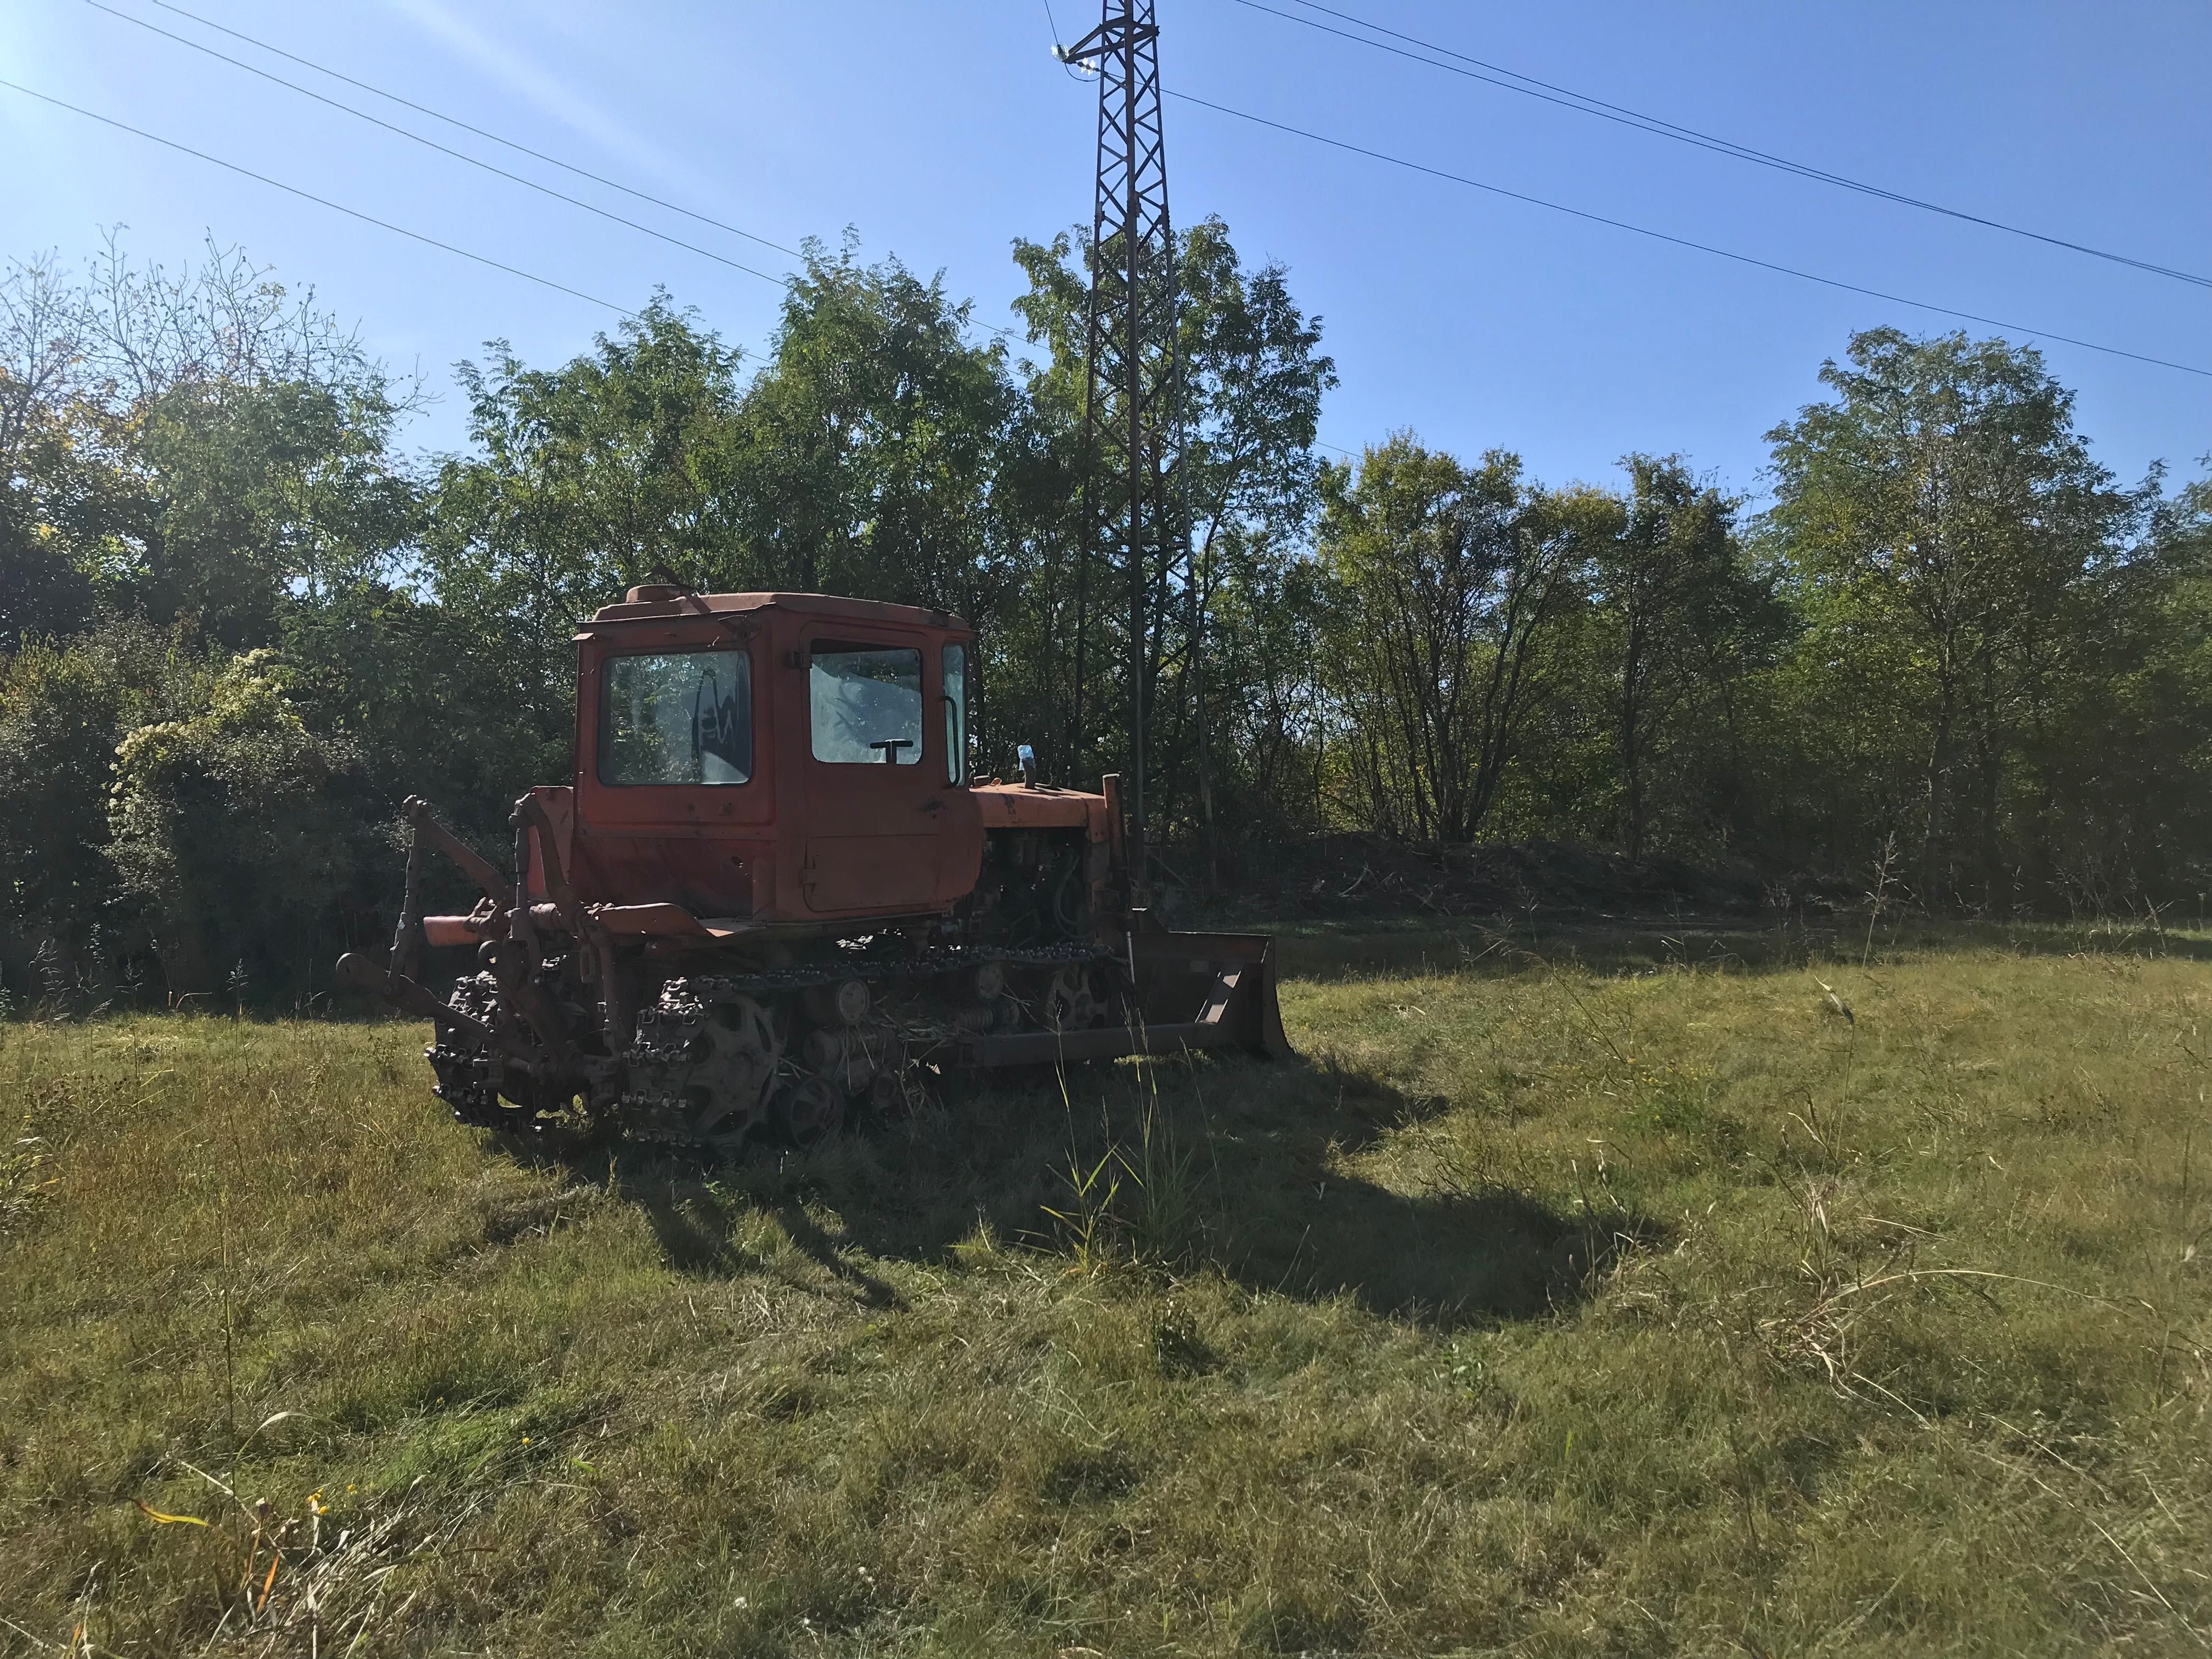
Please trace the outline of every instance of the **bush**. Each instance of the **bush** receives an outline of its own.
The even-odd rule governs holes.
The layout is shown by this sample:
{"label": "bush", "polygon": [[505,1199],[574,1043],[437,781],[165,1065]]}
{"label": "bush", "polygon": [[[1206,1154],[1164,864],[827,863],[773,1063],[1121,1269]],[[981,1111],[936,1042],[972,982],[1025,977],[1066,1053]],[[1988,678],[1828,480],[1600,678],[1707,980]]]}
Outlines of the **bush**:
{"label": "bush", "polygon": [[292,702],[272,653],[204,653],[189,627],[167,631],[118,621],[62,645],[33,641],[0,672],[0,959],[30,995],[54,1004],[133,985],[151,965],[171,997],[242,983],[264,994],[301,988],[349,924],[388,850],[349,743],[311,732]]}
{"label": "bush", "polygon": [[254,650],[201,672],[189,714],[137,726],[117,745],[107,811],[111,836],[107,854],[125,897],[134,900],[173,995],[310,976],[334,901],[361,885],[356,875],[373,850],[352,783],[357,757],[343,739],[318,737],[308,730],[279,684],[272,653]]}

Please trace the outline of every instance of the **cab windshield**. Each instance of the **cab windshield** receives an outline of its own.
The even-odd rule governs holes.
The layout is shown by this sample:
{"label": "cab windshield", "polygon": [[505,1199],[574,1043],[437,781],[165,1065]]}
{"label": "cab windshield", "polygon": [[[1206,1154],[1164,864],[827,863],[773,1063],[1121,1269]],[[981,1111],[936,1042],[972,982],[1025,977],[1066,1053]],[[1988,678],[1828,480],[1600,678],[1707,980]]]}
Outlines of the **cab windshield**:
{"label": "cab windshield", "polygon": [[607,785],[738,785],[748,782],[754,765],[750,655],[741,648],[610,658],[602,668],[598,762],[599,780]]}

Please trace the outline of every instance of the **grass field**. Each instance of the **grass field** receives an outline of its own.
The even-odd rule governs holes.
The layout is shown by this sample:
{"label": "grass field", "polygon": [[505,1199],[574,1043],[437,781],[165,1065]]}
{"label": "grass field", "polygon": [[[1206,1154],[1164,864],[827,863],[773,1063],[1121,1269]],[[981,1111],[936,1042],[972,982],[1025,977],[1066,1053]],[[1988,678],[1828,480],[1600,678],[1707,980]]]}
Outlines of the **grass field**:
{"label": "grass field", "polygon": [[634,1154],[533,1158],[441,1118],[410,1026],[143,1017],[0,1029],[0,1076],[22,1121],[0,1169],[0,1653],[1110,1655],[1270,1653],[2192,1653],[2212,1638],[2212,971],[2203,942],[2034,932],[1888,942],[1582,940],[1541,960],[1472,933],[1293,942],[1285,1013],[1301,1060],[1093,1067],[1067,1083],[971,1094],[805,1158],[711,1172]]}

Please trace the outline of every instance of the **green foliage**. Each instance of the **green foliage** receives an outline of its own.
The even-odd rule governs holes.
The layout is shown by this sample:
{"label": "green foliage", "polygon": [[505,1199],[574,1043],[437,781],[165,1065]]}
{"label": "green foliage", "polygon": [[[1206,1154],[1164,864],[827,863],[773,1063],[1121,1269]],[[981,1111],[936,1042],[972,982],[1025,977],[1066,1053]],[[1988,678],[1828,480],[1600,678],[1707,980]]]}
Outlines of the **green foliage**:
{"label": "green foliage", "polygon": [[148,721],[173,717],[188,703],[194,659],[188,636],[165,635],[139,623],[112,623],[65,645],[35,640],[0,667],[0,965],[14,969],[27,1000],[57,988],[31,982],[33,953],[44,951],[49,981],[58,975],[64,989],[104,975],[98,935],[115,933],[115,874],[106,858],[106,810],[116,746],[128,731]]}
{"label": "green foliage", "polygon": [[1495,801],[1553,660],[1547,649],[1557,620],[1574,598],[1576,532],[1590,503],[1551,495],[1523,480],[1518,457],[1492,450],[1473,469],[1402,433],[1365,453],[1357,469],[1330,469],[1318,553],[1332,584],[1323,672],[1340,721],[1347,803],[1384,830],[1425,842],[1466,842],[1478,832]]}
{"label": "green foliage", "polygon": [[311,734],[276,679],[271,653],[257,650],[189,674],[180,717],[140,724],[117,744],[108,805],[110,836],[106,851],[125,897],[137,900],[173,995],[211,992],[234,959],[240,965],[228,987],[241,994],[252,985],[256,967],[306,984],[315,965],[295,954],[322,948],[330,934],[313,923],[335,903],[355,898],[363,836],[358,795],[346,787],[354,757],[343,743]]}
{"label": "green foliage", "polygon": [[308,603],[380,568],[411,534],[416,495],[389,449],[395,410],[379,386],[282,380],[265,385],[190,384],[167,390],[143,410],[131,447],[134,465],[112,485],[135,519],[136,562],[110,575],[137,589],[137,604],[153,616],[197,615],[210,639],[237,650],[270,638],[295,591]]}
{"label": "green foliage", "polygon": [[162,623],[189,615],[206,636],[235,650],[267,641],[285,605],[382,566],[412,534],[416,489],[392,448],[396,422],[410,405],[348,335],[238,256],[211,249],[204,264],[172,278],[157,267],[134,269],[113,246],[81,283],[71,283],[48,260],[12,266],[0,290],[0,560],[27,579],[0,601],[0,646],[39,632],[71,632],[88,620],[94,601]]}
{"label": "green foliage", "polygon": [[471,403],[475,453],[444,462],[430,497],[422,554],[438,604],[485,633],[487,648],[518,665],[517,685],[542,723],[566,718],[573,623],[663,566],[688,567],[726,534],[726,512],[717,486],[737,395],[736,356],[659,295],[614,337],[601,337],[594,351],[557,370],[530,370],[501,345],[489,371],[467,363],[458,371]]}
{"label": "green foliage", "polygon": [[[956,611],[981,631],[969,721],[985,775],[1034,743],[1050,781],[1084,785],[1128,762],[1131,673],[1146,690],[1149,836],[1166,879],[1214,889],[1293,836],[1348,828],[1424,842],[1566,837],[1862,887],[1877,862],[1923,904],[2121,910],[2201,895],[2212,827],[2212,483],[2123,489],[2092,459],[2066,391],[2032,349],[1872,330],[1823,371],[1831,395],[1774,429],[1775,504],[1755,520],[1679,456],[1627,456],[1620,487],[1547,488],[1501,447],[1468,462],[1397,434],[1340,468],[1320,462],[1314,433],[1336,369],[1279,264],[1247,266],[1218,219],[1186,229],[1178,246],[1188,537],[1147,562],[1146,649],[1127,640],[1127,577],[1086,514],[1085,465],[1115,466],[1121,387],[1100,386],[1096,453],[1083,453],[1089,248],[1079,234],[1014,244],[1029,348],[985,338],[941,280],[811,244],[774,336],[752,362],[664,294],[569,363],[532,367],[502,345],[461,371],[471,447],[426,467],[398,447],[414,398],[326,316],[233,252],[171,276],[109,248],[79,276],[34,258],[0,274],[0,974],[19,1002],[147,988],[213,986],[240,963],[263,998],[306,994],[313,962],[387,933],[398,864],[384,828],[412,792],[503,863],[511,800],[568,765],[573,623],[657,573],[720,589],[818,588]],[[466,901],[441,865],[431,895]]]}
{"label": "green foliage", "polygon": [[[218,252],[177,276],[132,265],[113,245],[76,281],[45,259],[14,266],[0,282],[0,842],[8,871],[0,895],[0,978],[13,972],[27,994],[67,1005],[143,982],[152,993],[206,990],[240,971],[267,994],[303,994],[329,948],[364,913],[363,859],[375,860],[373,827],[391,815],[349,784],[356,743],[337,722],[311,732],[283,692],[270,648],[295,624],[398,567],[417,526],[418,489],[392,446],[409,403],[349,336],[236,255]],[[362,665],[370,684],[387,668]]]}
{"label": "green foliage", "polygon": [[2088,665],[2081,641],[2100,631],[2122,594],[2111,576],[2128,561],[2148,501],[2118,490],[2072,426],[2072,394],[2051,379],[2035,350],[1954,335],[1922,341],[1885,328],[1854,337],[1846,365],[1827,364],[1822,378],[1838,394],[1773,431],[1778,500],[1768,519],[1777,550],[1787,559],[1811,625],[1811,648],[1832,658],[1846,640],[1861,663],[1880,662],[1876,696],[1889,707],[1886,736],[1844,810],[1859,816],[1827,831],[1858,842],[1896,833],[1913,849],[1918,888],[1927,897],[2008,902],[2017,890],[2019,861],[2042,853],[2014,833],[2028,750],[2049,726],[2069,674]]}
{"label": "green foliage", "polygon": [[[570,702],[547,692],[544,671],[535,651],[522,658],[503,648],[504,637],[465,611],[384,580],[368,580],[325,592],[318,604],[289,607],[276,636],[287,695],[314,732],[342,735],[357,750],[368,794],[383,812],[410,793],[437,802],[450,824],[475,836],[489,856],[511,857],[510,805],[525,790],[566,771],[573,746]],[[427,873],[434,882],[446,878],[441,870]]]}
{"label": "green foliage", "polygon": [[979,753],[1012,757],[1000,713],[1014,707],[1000,691],[1010,654],[1000,625],[1026,576],[1016,495],[1005,475],[1026,463],[1013,431],[1021,401],[1000,343],[969,344],[970,306],[947,299],[939,279],[921,280],[894,258],[868,268],[855,264],[849,242],[835,259],[810,242],[805,273],[789,290],[779,330],[732,423],[726,453],[733,538],[697,568],[715,586],[846,592],[953,611],[980,629],[982,669],[969,701],[969,728]]}
{"label": "green foliage", "polygon": [[[1141,664],[1149,719],[1148,817],[1214,861],[1238,840],[1279,834],[1313,823],[1324,698],[1316,673],[1319,586],[1307,556],[1323,466],[1313,449],[1322,396],[1337,383],[1334,361],[1320,351],[1321,327],[1293,302],[1283,266],[1244,267],[1222,222],[1214,217],[1182,234],[1177,282],[1183,308],[1177,340],[1184,398],[1189,545],[1145,571],[1151,638]],[[1093,547],[1079,512],[1088,272],[1097,251],[1063,234],[1048,245],[1018,240],[1014,254],[1031,287],[1014,305],[1048,358],[1028,375],[1033,483],[1055,493],[1031,505],[1026,613],[1017,623],[1027,645],[1024,697],[1047,769],[1073,782],[1123,766],[1129,750],[1129,650],[1126,574],[1110,567],[1109,550]],[[1121,389],[1102,385],[1094,418],[1100,467],[1117,466]],[[1083,753],[1072,755],[1079,613],[1087,672]],[[1165,367],[1152,362],[1145,373],[1159,380]]]}
{"label": "green foliage", "polygon": [[1735,816],[1723,810],[1735,802],[1697,799],[1697,784],[1715,782],[1729,770],[1740,735],[1735,700],[1746,681],[1772,663],[1777,647],[1794,631],[1792,617],[1771,592],[1771,580],[1749,568],[1735,529],[1738,503],[1696,482],[1681,458],[1631,455],[1623,464],[1632,476],[1631,493],[1621,508],[1601,510],[1588,542],[1590,605],[1597,624],[1620,797],[1620,843],[1631,858],[1642,855],[1656,817],[1668,816],[1692,835],[1709,835]]}
{"label": "green foliage", "polygon": [[321,958],[344,934],[347,915],[371,910],[391,859],[380,833],[387,815],[364,796],[350,743],[311,732],[286,690],[275,653],[206,652],[187,629],[163,634],[137,622],[115,622],[63,645],[35,641],[8,663],[0,682],[0,851],[9,878],[0,894],[0,941],[32,994],[68,1004],[106,997],[134,980],[169,996],[214,991],[240,961],[258,995],[300,994],[324,972]]}
{"label": "green foliage", "polygon": [[894,259],[870,268],[855,264],[849,245],[836,260],[811,244],[805,276],[791,287],[767,362],[746,392],[730,441],[738,536],[723,564],[708,572],[718,585],[852,592],[954,611],[983,624],[994,619],[1012,575],[1005,527],[994,521],[993,494],[1016,400],[1000,345],[969,346],[970,306],[948,301],[939,280],[921,281]]}
{"label": "green foliage", "polygon": [[27,639],[76,633],[89,624],[94,617],[93,585],[58,546],[50,526],[31,521],[30,505],[12,490],[0,496],[0,653],[19,650]]}

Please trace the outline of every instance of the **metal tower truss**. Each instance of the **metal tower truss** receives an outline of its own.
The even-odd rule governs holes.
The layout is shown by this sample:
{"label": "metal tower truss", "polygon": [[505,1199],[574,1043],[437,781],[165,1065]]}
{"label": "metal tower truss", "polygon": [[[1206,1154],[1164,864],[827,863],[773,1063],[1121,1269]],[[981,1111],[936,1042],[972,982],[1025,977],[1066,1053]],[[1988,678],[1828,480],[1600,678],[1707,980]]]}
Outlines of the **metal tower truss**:
{"label": "metal tower truss", "polygon": [[1182,375],[1178,349],[1176,248],[1170,221],[1154,0],[1103,0],[1099,27],[1060,52],[1063,61],[1095,63],[1099,82],[1097,168],[1087,331],[1084,447],[1085,539],[1078,558],[1073,755],[1081,764],[1091,566],[1095,554],[1121,581],[1127,608],[1127,661],[1129,738],[1126,791],[1133,876],[1144,880],[1146,741],[1158,661],[1147,613],[1152,593],[1165,595],[1188,556],[1188,533],[1181,492]]}

